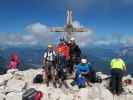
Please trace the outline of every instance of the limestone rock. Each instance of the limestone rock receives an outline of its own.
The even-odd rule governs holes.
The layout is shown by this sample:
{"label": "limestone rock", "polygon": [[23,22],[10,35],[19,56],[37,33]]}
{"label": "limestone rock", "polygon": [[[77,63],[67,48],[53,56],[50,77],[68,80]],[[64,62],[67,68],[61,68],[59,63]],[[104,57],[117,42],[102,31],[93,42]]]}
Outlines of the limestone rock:
{"label": "limestone rock", "polygon": [[0,100],[4,100],[6,97],[4,94],[0,93]]}
{"label": "limestone rock", "polygon": [[11,91],[21,92],[24,88],[26,86],[26,82],[22,80],[18,80],[12,79],[13,80],[9,80],[7,84],[6,90],[10,92]]}
{"label": "limestone rock", "polygon": [[84,89],[80,89],[79,93],[78,93],[80,100],[88,100],[89,96],[89,92],[88,88],[82,88]]}
{"label": "limestone rock", "polygon": [[[43,97],[42,100],[108,100],[113,100],[113,96],[111,92],[106,88],[109,84],[109,80],[105,80],[101,83],[96,83],[92,84],[92,87],[88,87],[80,89],[76,86],[78,85],[72,86],[70,84],[73,80],[70,79],[66,81],[69,87],[69,89],[64,88],[64,86],[61,88],[54,88],[51,82],[49,87],[46,86],[46,84],[33,84],[32,82],[34,77],[38,74],[42,74],[42,69],[28,69],[30,70],[22,71],[8,71],[8,73],[4,75],[0,75],[0,100],[5,100],[4,97],[7,100],[22,100],[22,91],[25,87],[27,85],[27,89],[31,88],[35,88],[37,90],[42,92],[43,93]],[[124,93],[119,96],[118,97],[117,95],[115,100],[133,100],[133,85],[126,85],[124,86],[125,94]],[[97,75],[101,77],[103,79],[108,77],[109,76],[98,71]],[[133,78],[129,75],[125,77],[123,79],[129,79],[133,80]],[[28,83],[28,85],[26,84]]]}
{"label": "limestone rock", "polygon": [[11,73],[9,73],[7,74],[1,75],[0,78],[0,86],[5,84],[5,82],[9,80],[13,77]]}
{"label": "limestone rock", "polygon": [[7,93],[6,100],[22,100],[22,92],[19,93],[18,91],[18,93],[12,92],[8,94]]}

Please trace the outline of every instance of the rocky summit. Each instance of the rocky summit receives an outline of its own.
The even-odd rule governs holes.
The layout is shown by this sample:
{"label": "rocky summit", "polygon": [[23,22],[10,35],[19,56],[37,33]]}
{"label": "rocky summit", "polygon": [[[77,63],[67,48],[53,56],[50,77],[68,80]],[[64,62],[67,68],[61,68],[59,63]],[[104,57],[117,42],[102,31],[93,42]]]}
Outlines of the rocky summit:
{"label": "rocky summit", "polygon": [[[42,100],[133,100],[133,84],[129,84],[123,83],[124,92],[120,95],[118,96],[111,93],[108,88],[109,84],[109,80],[103,80],[102,83],[96,83],[92,84],[92,87],[88,87],[80,89],[76,86],[73,86],[73,87],[69,84],[73,81],[70,79],[68,79],[67,82],[69,86],[68,90],[64,87],[60,88],[54,88],[51,83],[49,87],[47,87],[45,83],[41,84],[33,84],[33,79],[37,74],[41,74],[42,73],[42,69],[28,69],[30,70],[22,71],[9,71],[5,74],[4,75],[0,75],[0,100],[22,100],[22,96],[25,91],[30,88],[35,88],[35,89],[40,91],[43,93],[43,97]],[[109,76],[100,72],[97,72],[97,75],[102,77],[102,79],[105,79]],[[133,81],[133,78],[129,75],[128,75],[123,78],[123,82],[128,79],[129,79]]]}

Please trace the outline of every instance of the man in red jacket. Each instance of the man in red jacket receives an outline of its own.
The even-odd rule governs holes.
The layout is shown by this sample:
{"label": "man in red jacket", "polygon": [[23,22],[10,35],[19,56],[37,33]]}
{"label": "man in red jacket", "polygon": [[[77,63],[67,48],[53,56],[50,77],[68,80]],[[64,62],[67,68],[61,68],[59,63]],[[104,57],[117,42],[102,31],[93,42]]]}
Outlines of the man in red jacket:
{"label": "man in red jacket", "polygon": [[60,51],[65,57],[66,60],[69,60],[70,58],[69,52],[70,50],[68,46],[66,44],[64,40],[65,39],[60,39],[60,42],[57,46],[56,51]]}
{"label": "man in red jacket", "polygon": [[69,69],[69,65],[68,67],[70,60],[70,50],[68,45],[66,44],[64,39],[60,39],[60,43],[57,45],[56,49],[57,53],[59,50],[63,56],[64,54],[65,60],[65,65],[68,71]]}

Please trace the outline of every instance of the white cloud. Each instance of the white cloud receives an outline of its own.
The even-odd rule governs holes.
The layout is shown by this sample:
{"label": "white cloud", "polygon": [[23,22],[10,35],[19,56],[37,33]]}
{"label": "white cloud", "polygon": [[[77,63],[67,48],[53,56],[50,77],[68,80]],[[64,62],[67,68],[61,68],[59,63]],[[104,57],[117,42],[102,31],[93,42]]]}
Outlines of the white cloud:
{"label": "white cloud", "polygon": [[[35,23],[30,25],[29,24],[26,28],[26,31],[30,32],[30,34],[38,40],[45,43],[52,42],[57,42],[57,38],[58,40],[60,36],[61,37],[63,34],[62,35],[57,33],[53,33],[49,32],[50,27],[49,27],[46,25],[39,23]],[[94,35],[92,30],[88,29],[88,32],[78,33],[74,33],[74,37],[75,37],[77,41],[80,46],[85,46],[93,40],[93,37]],[[74,28],[81,27],[83,28],[84,26],[79,23],[81,22],[77,21],[73,21],[73,24]]]}
{"label": "white cloud", "polygon": [[[49,32],[49,27],[46,25],[42,24],[38,22],[36,23],[35,23],[28,25],[25,27],[25,31],[28,32],[27,34],[23,35],[19,33],[11,33],[8,35],[3,34],[3,36],[1,33],[0,42],[1,44],[16,45],[26,44],[33,45],[39,44],[44,45],[48,43],[49,42],[53,42],[51,43],[57,44],[57,42],[59,38],[60,36],[61,38],[61,34]],[[76,38],[77,42],[80,46],[84,46],[88,45],[88,43],[92,42],[93,38],[93,31],[89,29],[88,29],[89,30],[88,32],[78,33],[74,33],[74,37]],[[73,24],[75,28],[78,27],[85,27],[79,23],[81,22],[75,21],[74,20]]]}
{"label": "white cloud", "polygon": [[[27,34],[23,34],[23,35],[19,33],[0,33],[0,44],[17,45],[21,45],[25,44],[32,45],[45,45],[49,42],[54,43],[52,44],[57,44],[58,40],[59,42],[59,37],[61,37],[61,34],[49,32],[49,27],[46,25],[39,23],[32,23],[34,24],[27,25],[25,29],[28,33]],[[95,34],[96,33],[92,30],[88,28],[87,27],[88,31],[89,32],[81,32],[77,33],[79,32],[73,34],[73,35],[76,39],[77,44],[78,44],[82,47],[90,45],[91,43],[94,44],[100,45],[102,44],[107,45],[111,44],[113,40],[109,38],[103,39],[99,39],[101,38],[96,39]],[[74,20],[73,25],[76,29],[78,27],[87,28],[82,25],[82,23],[81,25],[79,21],[75,21]],[[130,45],[133,45],[133,37],[128,37],[130,38],[123,40],[127,42],[124,42]]]}
{"label": "white cloud", "polygon": [[74,28],[83,27],[83,25],[81,25],[79,21],[73,21],[73,23],[72,23]]}
{"label": "white cloud", "polygon": [[127,40],[127,44],[129,45],[133,45],[133,37],[129,37]]}
{"label": "white cloud", "polygon": [[31,24],[27,26],[26,26],[25,30],[37,36],[45,36],[43,35],[49,31],[49,28],[45,25],[38,22],[38,23]]}
{"label": "white cloud", "polygon": [[30,32],[28,33],[32,36],[28,38],[33,39],[34,38],[38,43],[39,44],[44,45],[50,42],[52,42],[54,45],[56,41],[59,36],[59,34],[57,33],[53,33],[49,31],[50,29],[47,25],[39,23],[40,22],[34,23],[26,26],[25,30],[28,32]]}
{"label": "white cloud", "polygon": [[97,42],[96,40],[94,44],[99,45],[109,45],[113,42],[109,40],[97,40]]}
{"label": "white cloud", "polygon": [[26,44],[35,45],[36,40],[30,37],[32,36],[29,35],[25,35],[23,36],[17,33],[10,33],[10,35],[5,35],[7,34],[6,32],[4,36],[3,34],[0,38],[0,44],[9,45],[21,45]]}

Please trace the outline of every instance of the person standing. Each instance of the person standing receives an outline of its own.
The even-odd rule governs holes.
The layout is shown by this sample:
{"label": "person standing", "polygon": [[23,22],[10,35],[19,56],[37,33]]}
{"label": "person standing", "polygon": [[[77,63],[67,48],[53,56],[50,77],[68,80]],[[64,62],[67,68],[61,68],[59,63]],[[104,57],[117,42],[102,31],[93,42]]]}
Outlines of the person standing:
{"label": "person standing", "polygon": [[110,63],[111,67],[111,75],[112,77],[110,82],[111,90],[113,94],[117,94],[117,95],[121,94],[122,90],[122,79],[124,71],[126,71],[126,65],[123,59],[118,56],[119,57],[113,58],[111,61],[111,65]]}
{"label": "person standing", "polygon": [[[73,36],[70,40],[69,46],[70,50],[70,71],[74,71],[73,70],[75,64],[76,65],[80,63],[81,51],[78,45],[76,44],[75,39]],[[73,72],[71,72],[71,73],[72,73]]]}
{"label": "person standing", "polygon": [[60,41],[61,42],[57,45],[56,50],[56,52],[60,52],[65,58],[65,65],[67,69],[68,72],[69,63],[70,59],[70,49],[68,45],[66,44],[65,40],[61,38]]}
{"label": "person standing", "polygon": [[65,87],[68,88],[68,86],[66,82],[67,71],[66,68],[66,61],[64,56],[61,51],[61,49],[59,49],[59,51],[57,53],[56,59],[57,71],[58,75],[59,87],[63,86],[62,85],[63,83]]}
{"label": "person standing", "polygon": [[46,82],[48,87],[49,85],[49,81],[52,80],[53,82],[53,84],[56,88],[55,77],[55,62],[56,54],[54,50],[53,49],[53,45],[49,44],[48,45],[48,49],[47,50],[44,54],[44,58],[43,62],[45,74],[45,76]]}

